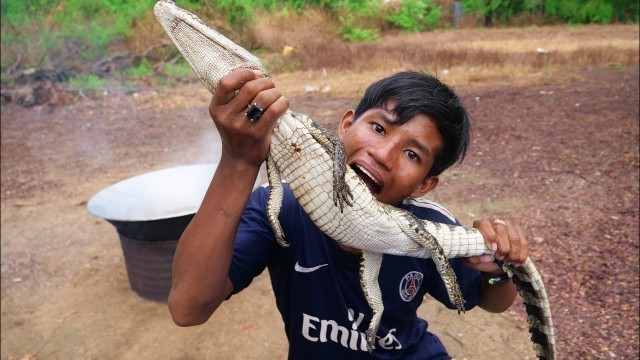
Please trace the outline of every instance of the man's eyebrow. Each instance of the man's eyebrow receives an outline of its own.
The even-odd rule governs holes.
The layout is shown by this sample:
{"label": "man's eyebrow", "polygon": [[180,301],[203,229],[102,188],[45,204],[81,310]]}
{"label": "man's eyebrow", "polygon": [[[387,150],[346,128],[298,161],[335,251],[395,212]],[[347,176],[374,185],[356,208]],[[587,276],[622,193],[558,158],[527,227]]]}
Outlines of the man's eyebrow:
{"label": "man's eyebrow", "polygon": [[[430,154],[431,152],[429,148],[426,145],[414,138],[410,140],[410,144],[414,146],[420,151],[426,154]],[[377,113],[376,115],[383,121],[388,124],[392,126],[400,126],[402,125],[398,125],[396,120],[385,113]]]}
{"label": "man's eyebrow", "polygon": [[388,124],[393,125],[397,125],[396,122],[396,120],[394,119],[386,113],[382,112],[378,112],[376,115],[382,120]]}
{"label": "man's eyebrow", "polygon": [[431,152],[425,145],[416,139],[413,139],[409,142],[413,145],[420,151],[426,154],[430,154]]}

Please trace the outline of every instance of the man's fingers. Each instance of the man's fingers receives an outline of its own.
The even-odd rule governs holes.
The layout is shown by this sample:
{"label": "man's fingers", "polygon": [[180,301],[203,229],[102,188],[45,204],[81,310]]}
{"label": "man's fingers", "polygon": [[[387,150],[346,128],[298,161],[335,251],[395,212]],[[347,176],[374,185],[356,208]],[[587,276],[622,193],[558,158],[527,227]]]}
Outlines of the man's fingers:
{"label": "man's fingers", "polygon": [[[289,105],[288,99],[280,94],[275,88],[274,90],[269,96],[268,101],[263,98],[258,98],[255,103],[261,104],[268,103],[267,108],[263,110],[262,116],[252,123],[247,119],[247,123],[251,124],[252,128],[259,137],[268,136],[276,125],[276,121],[288,107]],[[275,99],[270,98],[275,95],[279,96]]]}
{"label": "man's fingers", "polygon": [[496,233],[491,223],[486,219],[480,219],[482,220],[477,220],[473,222],[473,227],[479,230],[483,237],[488,248],[493,251],[497,251],[497,246]]}
{"label": "man's fingers", "polygon": [[270,116],[274,114],[280,115],[281,114],[289,108],[289,100],[278,92],[278,96],[276,100],[272,102],[270,106],[265,110],[265,113]]}
{"label": "man's fingers", "polygon": [[222,106],[230,102],[235,96],[237,91],[241,89],[244,84],[252,80],[258,79],[261,75],[260,71],[249,69],[239,69],[230,73],[222,78],[217,85],[215,93],[213,97],[212,104],[214,106]]}
{"label": "man's fingers", "polygon": [[[273,96],[269,97],[268,90],[275,89],[275,85],[270,78],[258,78],[244,83],[229,103],[234,111],[240,111],[244,113],[249,107],[255,103],[264,110],[277,98]],[[258,97],[262,97],[263,101],[259,101]],[[267,94],[262,94],[266,92]]]}
{"label": "man's fingers", "polygon": [[515,266],[519,266],[525,261],[528,256],[528,244],[526,240],[523,232],[521,228],[517,226],[510,227],[510,239],[513,243],[518,245],[518,251],[512,254],[513,262]]}
{"label": "man's fingers", "polygon": [[280,92],[277,88],[273,87],[266,90],[261,91],[250,101],[249,105],[257,104],[262,110],[263,114],[271,113],[276,112],[271,108],[276,101],[282,96]]}
{"label": "man's fingers", "polygon": [[508,255],[510,251],[511,247],[507,226],[506,224],[494,222],[493,224],[493,228],[496,233],[496,240],[497,244],[496,257],[499,260],[504,260]]}
{"label": "man's fingers", "polygon": [[488,247],[494,251],[495,258],[509,264],[513,264],[518,267],[528,258],[528,245],[525,239],[524,234],[521,228],[502,220],[492,219],[482,219],[474,221],[473,226],[478,229],[483,236]]}

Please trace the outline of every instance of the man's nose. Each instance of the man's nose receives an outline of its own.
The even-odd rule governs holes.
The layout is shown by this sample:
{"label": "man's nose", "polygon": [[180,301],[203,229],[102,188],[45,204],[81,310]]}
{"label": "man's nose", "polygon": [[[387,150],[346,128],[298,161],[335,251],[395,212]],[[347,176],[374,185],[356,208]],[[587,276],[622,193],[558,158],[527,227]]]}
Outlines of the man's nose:
{"label": "man's nose", "polygon": [[370,154],[375,161],[382,167],[387,171],[391,170],[395,161],[395,150],[398,146],[392,141],[387,141],[385,138],[385,141],[381,141],[375,144],[369,148]]}

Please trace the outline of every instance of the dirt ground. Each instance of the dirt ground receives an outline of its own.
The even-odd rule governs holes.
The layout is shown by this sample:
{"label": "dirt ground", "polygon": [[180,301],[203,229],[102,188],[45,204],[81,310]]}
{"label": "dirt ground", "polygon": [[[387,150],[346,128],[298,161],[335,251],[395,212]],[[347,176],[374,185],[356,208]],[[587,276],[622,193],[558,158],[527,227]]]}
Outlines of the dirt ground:
{"label": "dirt ground", "polygon": [[[165,304],[142,300],[130,290],[117,234],[110,224],[87,213],[86,203],[95,193],[116,182],[142,173],[174,166],[218,161],[217,133],[207,114],[208,95],[199,83],[176,89],[159,89],[131,95],[109,94],[77,99],[62,106],[25,108],[12,103],[1,106],[1,246],[1,359],[286,359],[286,339],[266,273],[244,292],[225,303],[207,324],[183,329],[173,325]],[[554,318],[560,359],[638,359],[639,244],[638,69],[582,71],[561,80],[550,78],[532,86],[495,85],[458,88],[475,119],[473,142],[466,161],[443,177],[438,189],[428,196],[449,208],[467,225],[476,217],[496,215],[519,223],[527,233],[533,259],[545,280]],[[503,314],[490,314],[477,309],[460,316],[427,299],[420,311],[456,359],[534,359],[522,306],[519,302]],[[354,99],[312,95],[291,97],[291,107],[334,129],[342,110],[353,105]]]}

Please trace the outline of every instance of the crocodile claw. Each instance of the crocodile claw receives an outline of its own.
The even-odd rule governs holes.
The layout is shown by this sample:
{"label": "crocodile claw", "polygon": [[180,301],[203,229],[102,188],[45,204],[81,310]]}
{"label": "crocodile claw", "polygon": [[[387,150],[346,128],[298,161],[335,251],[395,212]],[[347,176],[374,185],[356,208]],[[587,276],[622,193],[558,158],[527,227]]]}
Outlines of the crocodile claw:
{"label": "crocodile claw", "polygon": [[282,247],[286,248],[290,246],[290,243],[285,240],[284,236],[277,236],[276,239],[277,243]]}
{"label": "crocodile claw", "polygon": [[353,195],[350,189],[344,180],[344,175],[341,179],[339,176],[334,176],[333,187],[333,197],[334,205],[339,207],[342,213],[344,209],[344,205],[352,206]]}

